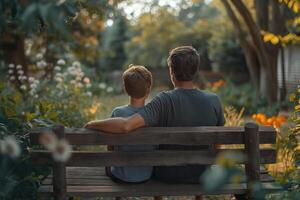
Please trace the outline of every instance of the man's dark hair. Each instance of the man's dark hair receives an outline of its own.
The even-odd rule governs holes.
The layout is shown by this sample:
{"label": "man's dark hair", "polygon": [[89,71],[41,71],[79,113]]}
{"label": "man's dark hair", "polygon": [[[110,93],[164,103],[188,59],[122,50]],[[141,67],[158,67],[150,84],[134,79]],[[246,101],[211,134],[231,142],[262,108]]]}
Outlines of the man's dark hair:
{"label": "man's dark hair", "polygon": [[170,51],[169,56],[167,61],[169,66],[172,70],[175,75],[176,79],[179,81],[192,81],[195,77],[198,71],[200,63],[200,58],[198,52],[191,46],[180,46]]}

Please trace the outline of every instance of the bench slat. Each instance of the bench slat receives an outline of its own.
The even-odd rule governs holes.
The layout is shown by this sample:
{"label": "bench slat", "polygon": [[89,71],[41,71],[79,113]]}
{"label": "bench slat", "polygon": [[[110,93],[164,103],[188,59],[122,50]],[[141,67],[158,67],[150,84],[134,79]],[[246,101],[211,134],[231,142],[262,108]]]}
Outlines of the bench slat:
{"label": "bench slat", "polygon": [[[126,184],[122,185],[121,184],[117,184],[113,186],[67,186],[67,195],[70,196],[93,197],[98,196],[104,197],[112,196],[120,196],[124,197],[133,196],[137,197],[142,196],[184,196],[199,195],[206,194],[204,195],[223,194],[244,194],[246,190],[246,184],[228,184],[221,190],[209,193],[203,192],[200,186],[196,184],[167,184],[153,181],[148,183],[136,185],[136,184],[131,185]],[[268,192],[272,192],[281,190],[282,188],[272,183],[262,183],[263,188]],[[47,196],[51,195],[52,191],[52,186],[41,186],[39,192],[40,196]]]}
{"label": "bench slat", "polygon": [[[97,186],[97,185],[101,186],[102,185],[110,186],[111,185],[115,185],[115,184],[110,178],[105,175],[99,176],[95,176],[90,177],[80,176],[72,175],[74,176],[68,176],[67,179],[67,185],[71,186],[72,185],[77,186],[75,185],[80,185],[84,186],[93,185]],[[260,179],[261,182],[273,182],[274,180],[270,175],[266,174],[261,174]],[[52,185],[52,177],[49,177],[43,181],[42,185]],[[246,179],[244,176],[241,181],[243,183],[247,182],[246,181]]]}
{"label": "bench slat", "polygon": [[[67,161],[67,166],[83,166],[81,167],[90,166],[90,167],[97,166],[171,166],[175,165],[198,164],[214,164],[217,153],[206,150],[200,151],[164,151],[142,152],[82,152],[84,151],[77,152],[73,152],[72,156],[68,162]],[[32,158],[34,163],[38,164],[42,164],[51,162],[52,158],[51,154],[46,151],[31,151]],[[261,160],[260,164],[267,164],[276,162],[276,153],[275,149],[270,148],[260,150]],[[223,149],[218,151],[218,153],[223,153],[227,152],[240,153],[244,151],[240,149],[231,149],[229,150]]]}
{"label": "bench slat", "polygon": [[[111,145],[134,144],[167,144],[190,145],[200,145],[223,144],[244,144],[244,127],[151,127],[149,128],[142,128],[127,134],[110,134],[98,131],[80,128],[66,128],[65,131],[66,138],[72,145]],[[260,126],[259,128],[260,144],[274,144],[276,141],[276,132],[274,128],[270,126]],[[41,133],[45,132],[49,132],[49,129],[43,128],[36,128],[31,130],[30,139],[32,145],[38,145],[39,143],[38,139]]]}

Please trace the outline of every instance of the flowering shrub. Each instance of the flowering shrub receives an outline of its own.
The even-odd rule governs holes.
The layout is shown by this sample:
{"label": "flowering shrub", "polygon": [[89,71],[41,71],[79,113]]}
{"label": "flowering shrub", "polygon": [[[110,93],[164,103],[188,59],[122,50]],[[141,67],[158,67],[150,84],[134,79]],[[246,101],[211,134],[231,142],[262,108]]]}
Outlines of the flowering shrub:
{"label": "flowering shrub", "polygon": [[245,84],[237,86],[227,79],[225,83],[225,81],[221,79],[221,80],[215,82],[207,85],[206,89],[213,92],[218,94],[224,106],[231,106],[238,110],[245,109],[245,113],[243,114],[249,115],[253,113],[265,113],[268,115],[272,115],[277,114],[280,108],[281,103],[275,103],[270,107],[265,99],[257,99],[254,88],[251,84]]}
{"label": "flowering shrub", "polygon": [[[55,124],[61,124],[67,126],[80,127],[89,120],[94,119],[99,108],[100,103],[98,98],[92,95],[92,82],[88,76],[84,73],[83,68],[79,62],[75,61],[70,64],[66,61],[61,59],[53,63],[49,63],[43,60],[42,54],[36,58],[36,64],[29,67],[34,70],[34,74],[30,74],[24,70],[22,66],[10,64],[8,68],[7,75],[8,81],[0,84],[0,163],[1,167],[0,178],[0,183],[6,183],[0,186],[0,199],[35,199],[36,192],[38,187],[40,178],[50,173],[49,168],[33,166],[30,160],[28,149],[29,142],[28,138],[29,134],[29,130],[33,127],[41,126],[51,128]],[[54,159],[61,161],[66,161],[71,155],[72,148],[66,140],[58,140],[52,132],[51,135],[53,140],[46,136],[41,139],[46,149],[51,151]],[[106,94],[113,92],[112,88],[103,83],[98,86],[100,91]]]}
{"label": "flowering shrub", "polygon": [[262,125],[268,126],[272,126],[277,129],[279,129],[283,124],[287,122],[287,117],[283,115],[280,115],[268,117],[265,114],[261,113],[257,113],[259,114],[254,114],[252,115],[252,119],[253,119],[258,123]]}
{"label": "flowering shrub", "polygon": [[282,128],[278,130],[278,138],[276,146],[277,152],[277,163],[269,166],[269,170],[272,172],[276,179],[278,181],[284,185],[285,191],[279,194],[275,195],[270,195],[270,199],[300,199],[300,167],[299,169],[300,163],[299,138],[300,134],[300,87],[299,85],[296,92],[290,96],[290,101],[292,102],[294,110],[289,118],[289,126]]}

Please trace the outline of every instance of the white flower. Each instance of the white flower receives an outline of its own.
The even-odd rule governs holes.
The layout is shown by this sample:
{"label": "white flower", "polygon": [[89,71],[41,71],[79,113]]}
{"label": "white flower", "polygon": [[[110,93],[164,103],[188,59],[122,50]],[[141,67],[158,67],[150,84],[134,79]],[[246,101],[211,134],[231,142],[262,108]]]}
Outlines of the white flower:
{"label": "white flower", "polygon": [[59,0],[57,3],[57,5],[59,5],[63,4],[66,0]]}
{"label": "white flower", "polygon": [[78,83],[77,82],[76,87],[82,88],[83,86],[83,84],[82,83]]}
{"label": "white flower", "polygon": [[11,68],[9,71],[8,69],[8,74],[13,74],[14,72]]}
{"label": "white flower", "polygon": [[35,78],[33,77],[29,77],[28,79],[30,83],[33,83],[35,80]]}
{"label": "white flower", "polygon": [[22,76],[21,79],[23,81],[27,80],[27,77],[26,76]]}
{"label": "white flower", "polygon": [[22,90],[26,90],[27,89],[26,85],[21,85],[20,88]]}
{"label": "white flower", "polygon": [[86,84],[86,87],[89,88],[93,85],[90,84]]}
{"label": "white flower", "polygon": [[60,83],[63,82],[63,78],[59,76],[57,76],[56,78],[55,76],[55,81]]}
{"label": "white flower", "polygon": [[81,67],[81,66],[80,62],[76,61],[75,60],[72,64],[72,66],[77,67],[77,68]]}
{"label": "white flower", "polygon": [[22,69],[22,65],[18,65],[17,64],[16,69],[20,70],[18,69]]}
{"label": "white flower", "polygon": [[24,71],[23,70],[19,70],[16,72],[20,75],[23,75],[24,73]]}
{"label": "white flower", "polygon": [[80,76],[76,76],[75,80],[76,78],[76,81],[81,81],[82,77]]}
{"label": "white flower", "polygon": [[19,77],[18,75],[18,80],[20,80],[20,82],[22,78],[21,74]]}
{"label": "white flower", "polygon": [[40,60],[43,59],[43,54],[41,53],[39,53],[36,55],[36,59]]}
{"label": "white flower", "polygon": [[63,74],[61,73],[56,73],[55,76],[58,77],[63,77]]}
{"label": "white flower", "polygon": [[54,69],[56,71],[61,71],[61,67],[57,66],[55,66]]}
{"label": "white flower", "polygon": [[0,140],[0,154],[6,154],[6,146],[4,141],[2,140]]}
{"label": "white flower", "polygon": [[92,96],[92,93],[88,91],[87,93],[86,91],[86,95],[90,97]]}
{"label": "white flower", "polygon": [[58,65],[65,65],[66,64],[65,60],[61,59],[60,58],[57,62]]}
{"label": "white flower", "polygon": [[34,97],[37,99],[38,97],[39,99],[39,95],[37,93]]}
{"label": "white flower", "polygon": [[76,81],[75,80],[71,80],[70,83],[72,84],[76,84]]}
{"label": "white flower", "polygon": [[37,62],[37,65],[38,69],[42,69],[46,67],[47,65],[47,64],[44,60],[40,60],[42,61]]}
{"label": "white flower", "polygon": [[10,64],[7,66],[11,69],[12,69],[16,66],[14,64]]}
{"label": "white flower", "polygon": [[41,82],[39,80],[35,80],[35,82],[37,85]]}
{"label": "white flower", "polygon": [[90,79],[87,77],[86,76],[83,80],[83,81],[85,84],[89,84],[90,83]]}
{"label": "white flower", "polygon": [[43,132],[39,138],[39,143],[45,146],[46,149],[50,151],[54,151],[55,148],[57,144],[58,140],[56,136],[53,132],[44,132],[44,134]]}
{"label": "white flower", "polygon": [[29,93],[31,96],[35,96],[34,95],[36,91],[33,89],[32,90],[31,89]]}
{"label": "white flower", "polygon": [[1,152],[4,154],[6,154],[12,158],[17,158],[19,157],[21,153],[21,149],[15,138],[11,136],[7,136],[9,137],[4,138],[3,142],[0,143],[2,143]]}
{"label": "white flower", "polygon": [[12,81],[14,81],[16,79],[15,76],[11,76],[10,79]]}
{"label": "white flower", "polygon": [[107,87],[106,83],[100,83],[99,86],[100,89],[105,89]]}
{"label": "white flower", "polygon": [[76,71],[76,68],[72,66],[73,67],[69,67],[68,69],[68,73],[72,75],[75,75],[76,74],[75,69]]}
{"label": "white flower", "polygon": [[64,139],[60,140],[59,140],[56,145],[53,151],[53,156],[54,160],[64,162],[68,160],[71,156],[72,152],[72,149],[68,142]]}
{"label": "white flower", "polygon": [[113,92],[114,89],[112,87],[108,87],[107,90],[108,94],[109,93]]}
{"label": "white flower", "polygon": [[30,83],[30,88],[35,89],[37,88],[37,84],[35,82],[31,84]]}

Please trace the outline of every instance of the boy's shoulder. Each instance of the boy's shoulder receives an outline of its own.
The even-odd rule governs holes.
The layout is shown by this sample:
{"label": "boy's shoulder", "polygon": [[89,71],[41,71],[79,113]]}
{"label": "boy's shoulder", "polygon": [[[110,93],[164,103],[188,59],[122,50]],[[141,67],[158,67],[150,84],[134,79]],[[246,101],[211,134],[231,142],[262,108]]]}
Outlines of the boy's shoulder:
{"label": "boy's shoulder", "polygon": [[130,108],[129,107],[128,105],[123,105],[121,106],[115,107],[112,111],[112,113],[118,113],[126,111]]}
{"label": "boy's shoulder", "polygon": [[112,117],[126,117],[131,115],[139,111],[137,110],[139,109],[136,109],[128,105],[122,105],[124,106],[119,106],[113,109],[112,113]]}

